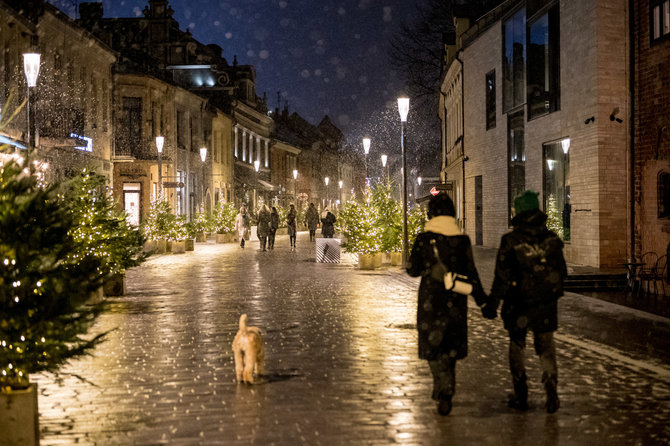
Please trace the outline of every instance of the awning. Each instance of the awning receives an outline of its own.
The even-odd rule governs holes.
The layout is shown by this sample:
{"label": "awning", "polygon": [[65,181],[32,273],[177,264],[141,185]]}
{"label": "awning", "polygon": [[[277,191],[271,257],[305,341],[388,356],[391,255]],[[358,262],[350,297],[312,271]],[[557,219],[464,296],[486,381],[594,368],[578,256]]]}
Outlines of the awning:
{"label": "awning", "polygon": [[5,145],[5,144],[13,146],[21,149],[25,149],[27,148],[23,145],[14,140],[4,136],[0,135],[0,145]]}
{"label": "awning", "polygon": [[272,191],[275,190],[276,187],[269,183],[261,179],[257,179],[258,183],[268,190]]}

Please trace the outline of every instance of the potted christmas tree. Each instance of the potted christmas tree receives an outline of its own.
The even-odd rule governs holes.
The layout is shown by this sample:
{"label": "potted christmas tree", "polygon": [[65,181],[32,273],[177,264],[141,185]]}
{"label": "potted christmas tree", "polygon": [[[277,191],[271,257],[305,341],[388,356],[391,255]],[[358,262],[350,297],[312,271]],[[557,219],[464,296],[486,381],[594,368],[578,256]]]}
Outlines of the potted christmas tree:
{"label": "potted christmas tree", "polygon": [[31,374],[42,372],[55,372],[68,360],[90,352],[103,338],[104,334],[88,335],[89,329],[102,310],[101,304],[85,304],[91,293],[100,287],[110,271],[101,256],[82,248],[74,235],[77,222],[68,202],[60,198],[56,186],[40,187],[31,159],[27,155],[22,165],[13,161],[5,163],[0,169],[0,435],[3,444],[39,444],[37,412],[37,390],[29,378]]}
{"label": "potted christmas tree", "polygon": [[216,233],[216,243],[231,243],[234,239],[235,220],[237,215],[237,211],[235,207],[232,203],[220,203],[215,206],[213,214],[213,227]]}
{"label": "potted christmas tree", "polygon": [[207,233],[212,232],[212,228],[214,223],[214,213],[210,213],[200,212],[196,216],[192,223],[195,236],[195,241],[203,243],[207,241]]}
{"label": "potted christmas tree", "polygon": [[167,244],[171,229],[174,223],[175,217],[171,212],[171,208],[169,203],[161,197],[157,197],[151,201],[149,213],[142,227],[143,233],[148,241],[145,245],[145,250],[154,253],[165,253],[167,250]]}
{"label": "potted christmas tree", "polygon": [[352,201],[347,202],[341,209],[336,223],[338,230],[344,238],[343,245],[346,251],[357,254],[360,269],[373,269],[381,264],[381,228],[377,224],[379,217],[377,208],[372,204],[372,197],[370,192],[366,192],[364,198],[364,202]]}

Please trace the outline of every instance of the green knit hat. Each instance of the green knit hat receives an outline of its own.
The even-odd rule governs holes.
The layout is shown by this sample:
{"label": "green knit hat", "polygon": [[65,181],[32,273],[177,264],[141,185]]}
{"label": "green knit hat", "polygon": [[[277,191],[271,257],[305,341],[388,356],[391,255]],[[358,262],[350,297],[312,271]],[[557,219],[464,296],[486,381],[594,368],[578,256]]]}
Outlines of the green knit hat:
{"label": "green knit hat", "polygon": [[523,212],[534,209],[539,209],[538,193],[530,190],[527,190],[514,199],[514,206],[515,214],[518,215]]}

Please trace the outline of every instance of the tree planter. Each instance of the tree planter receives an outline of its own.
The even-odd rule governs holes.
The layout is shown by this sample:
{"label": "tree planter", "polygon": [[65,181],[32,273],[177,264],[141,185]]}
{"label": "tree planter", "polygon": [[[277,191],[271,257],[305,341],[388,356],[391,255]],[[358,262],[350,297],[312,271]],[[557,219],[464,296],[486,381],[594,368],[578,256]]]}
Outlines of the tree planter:
{"label": "tree planter", "polygon": [[382,263],[382,253],[377,253],[373,254],[373,260],[374,268],[378,268],[381,267]]}
{"label": "tree planter", "polygon": [[390,253],[386,252],[382,253],[382,264],[387,265],[391,263],[390,257]]}
{"label": "tree planter", "polygon": [[104,283],[103,288],[103,292],[105,296],[120,296],[125,295],[126,290],[125,283],[125,273],[120,273],[112,276]]}
{"label": "tree planter", "polygon": [[392,266],[401,266],[402,264],[402,253],[400,252],[394,252],[390,253],[390,261]]}
{"label": "tree planter", "polygon": [[103,288],[102,286],[95,291],[90,294],[87,303],[92,304],[97,304],[101,303],[104,299],[104,295]]}
{"label": "tree planter", "polygon": [[37,388],[36,384],[32,384],[26,389],[4,391],[0,391],[0,431],[2,440],[2,444],[13,445],[24,445],[28,446],[39,445],[39,428],[38,421]]}
{"label": "tree planter", "polygon": [[359,269],[362,270],[371,270],[375,269],[375,254],[365,254],[359,253],[358,256]]}
{"label": "tree planter", "polygon": [[185,245],[185,250],[188,251],[194,251],[195,244],[195,240],[193,239],[188,239],[184,241]]}
{"label": "tree planter", "polygon": [[227,243],[231,243],[234,241],[235,237],[235,233],[231,232],[220,234],[218,232],[216,235],[216,243],[219,244]]}
{"label": "tree planter", "polygon": [[164,254],[167,250],[167,240],[162,239],[158,240],[150,240],[146,242],[143,249],[145,252],[149,252],[155,254]]}
{"label": "tree planter", "polygon": [[207,238],[205,232],[196,234],[196,237],[195,241],[198,242],[203,243],[207,241]]}
{"label": "tree planter", "polygon": [[186,242],[184,241],[171,241],[170,244],[170,251],[174,254],[180,254],[185,253],[186,249]]}

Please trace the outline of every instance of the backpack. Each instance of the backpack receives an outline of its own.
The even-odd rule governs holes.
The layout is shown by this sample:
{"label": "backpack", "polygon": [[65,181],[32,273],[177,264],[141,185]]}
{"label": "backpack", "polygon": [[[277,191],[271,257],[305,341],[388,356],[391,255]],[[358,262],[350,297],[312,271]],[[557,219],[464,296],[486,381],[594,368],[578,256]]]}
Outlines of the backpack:
{"label": "backpack", "polygon": [[562,251],[562,241],[557,237],[552,235],[539,241],[518,243],[514,248],[519,270],[516,273],[518,288],[526,303],[531,306],[540,305],[550,300],[559,298],[563,293],[563,282],[565,278],[564,261]]}

